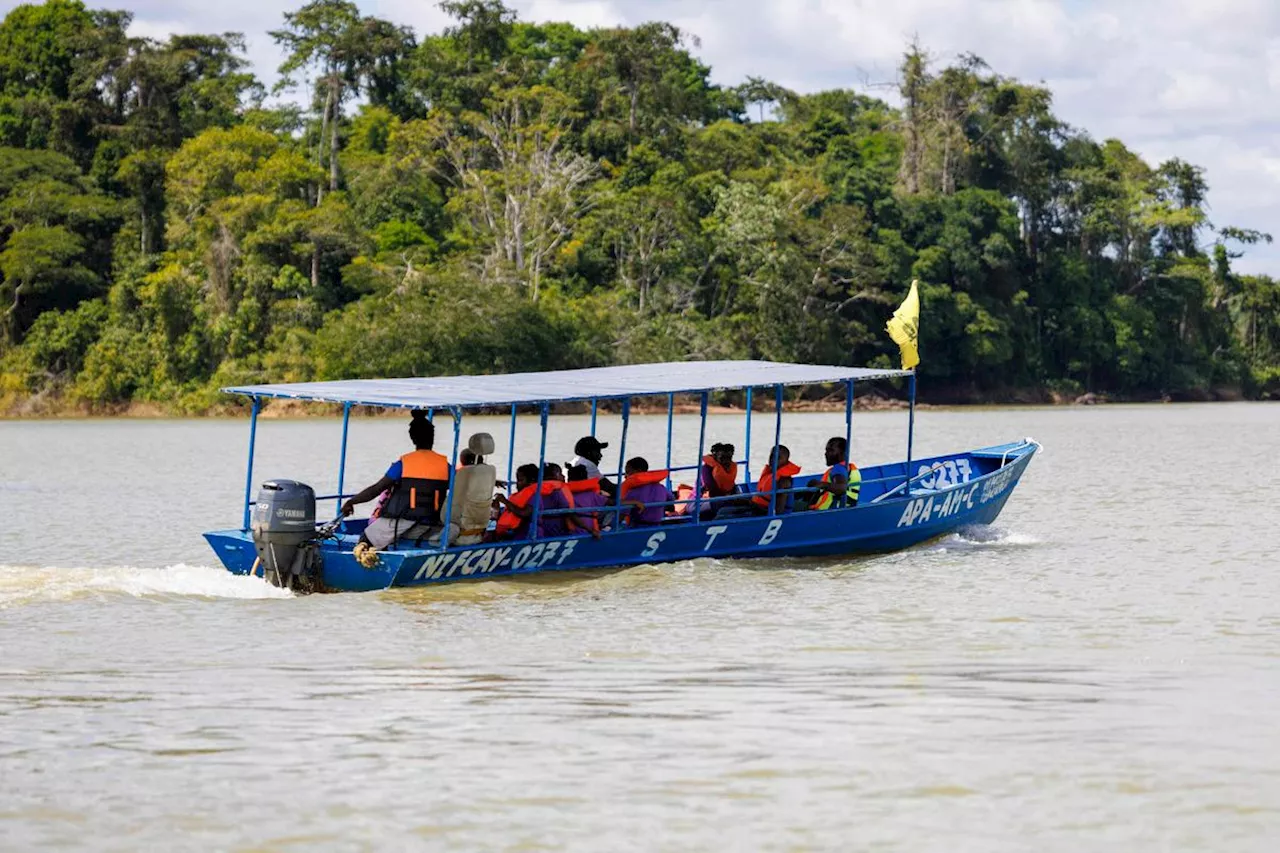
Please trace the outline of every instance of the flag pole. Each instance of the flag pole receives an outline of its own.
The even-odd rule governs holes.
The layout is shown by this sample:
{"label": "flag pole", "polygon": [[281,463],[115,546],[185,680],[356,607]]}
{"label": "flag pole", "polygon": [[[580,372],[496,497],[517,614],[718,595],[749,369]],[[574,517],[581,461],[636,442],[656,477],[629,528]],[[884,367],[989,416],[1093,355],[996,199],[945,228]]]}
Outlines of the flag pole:
{"label": "flag pole", "polygon": [[912,368],[908,381],[909,391],[909,421],[906,466],[904,489],[906,498],[910,498],[911,467],[913,451],[914,423],[914,416],[916,400],[916,369]]}

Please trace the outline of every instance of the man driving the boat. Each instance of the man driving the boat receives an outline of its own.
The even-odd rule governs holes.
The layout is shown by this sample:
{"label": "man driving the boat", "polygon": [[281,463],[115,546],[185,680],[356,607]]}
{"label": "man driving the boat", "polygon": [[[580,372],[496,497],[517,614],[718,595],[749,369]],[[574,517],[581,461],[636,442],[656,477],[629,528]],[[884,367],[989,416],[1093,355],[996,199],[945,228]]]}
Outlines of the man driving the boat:
{"label": "man driving the boat", "polygon": [[819,480],[811,480],[807,485],[814,491],[805,495],[807,509],[822,510],[838,507],[851,507],[857,505],[861,486],[861,474],[857,467],[849,458],[847,440],[843,437],[838,436],[830,438],[825,447],[825,461],[829,467]]}
{"label": "man driving the boat", "polygon": [[450,464],[446,457],[434,451],[434,427],[423,411],[414,409],[408,435],[416,448],[392,464],[382,478],[345,502],[341,510],[344,516],[352,515],[356,506],[368,502],[384,492],[390,493],[376,515],[367,525],[356,550],[361,553],[369,549],[382,550],[401,540],[419,540],[434,535],[442,529],[442,514],[449,486]]}

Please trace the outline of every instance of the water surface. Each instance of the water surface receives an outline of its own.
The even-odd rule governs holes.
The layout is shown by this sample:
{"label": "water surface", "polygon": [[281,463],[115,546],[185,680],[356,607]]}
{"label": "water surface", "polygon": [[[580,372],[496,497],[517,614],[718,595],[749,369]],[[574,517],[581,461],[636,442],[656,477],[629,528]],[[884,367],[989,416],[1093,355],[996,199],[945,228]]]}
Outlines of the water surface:
{"label": "water surface", "polygon": [[[1280,407],[1229,405],[927,411],[918,416],[919,456],[1031,436],[1046,444],[994,529],[863,561],[708,561],[356,595],[293,597],[217,570],[199,531],[239,523],[246,424],[232,421],[0,422],[0,848],[204,849],[250,850],[416,848],[510,849],[1273,850],[1280,841],[1280,583],[1277,579],[1280,481],[1268,459],[1280,433]],[[263,421],[255,479],[293,475],[329,492],[336,485],[337,423]],[[355,421],[346,485],[363,487],[406,448],[401,420]],[[854,451],[867,465],[903,456],[903,414],[859,414]],[[819,469],[822,441],[843,431],[841,415],[788,415],[783,438],[806,471]],[[628,449],[664,463],[664,419],[634,420]],[[567,456],[586,419],[553,420],[551,455]],[[696,456],[697,419],[677,422],[676,459]],[[707,439],[741,442],[741,418],[713,417]],[[536,421],[522,418],[516,457],[536,456]],[[467,423],[492,430],[506,468],[506,421]],[[755,457],[763,460],[773,426],[757,417]]]}

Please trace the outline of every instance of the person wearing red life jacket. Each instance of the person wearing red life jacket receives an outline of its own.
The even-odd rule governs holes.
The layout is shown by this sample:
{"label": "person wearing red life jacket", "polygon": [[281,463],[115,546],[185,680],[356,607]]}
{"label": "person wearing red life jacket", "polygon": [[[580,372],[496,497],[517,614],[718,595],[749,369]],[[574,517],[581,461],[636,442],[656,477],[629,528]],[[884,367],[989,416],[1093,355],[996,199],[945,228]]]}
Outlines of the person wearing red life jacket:
{"label": "person wearing red life jacket", "polygon": [[[735,448],[732,444],[717,443],[712,445],[709,454],[703,457],[699,475],[698,485],[704,499],[726,498],[737,493],[737,465],[734,460]],[[716,500],[703,505],[701,515],[704,519],[712,517],[721,509],[740,502],[727,500]]]}
{"label": "person wearing red life jacket", "polygon": [[526,538],[528,534],[529,522],[533,514],[532,500],[537,486],[538,466],[534,464],[526,464],[517,467],[515,488],[510,496],[496,495],[493,502],[495,509],[502,510],[495,524],[495,529],[485,535],[485,541]]}
{"label": "person wearing red life jacket", "polygon": [[633,526],[644,526],[661,524],[666,514],[666,504],[674,498],[664,484],[669,472],[665,470],[650,471],[647,461],[641,457],[634,457],[626,463],[624,481],[619,487],[620,503],[632,505],[631,511],[625,518],[624,523]]}
{"label": "person wearing red life jacket", "polygon": [[597,536],[602,529],[610,526],[611,518],[602,511],[608,504],[608,498],[602,493],[600,478],[591,478],[585,465],[575,465],[568,468],[568,486],[573,496],[575,509],[579,510],[575,517],[584,532]]}
{"label": "person wearing red life jacket", "polygon": [[792,502],[790,493],[783,491],[793,488],[793,478],[801,472],[801,468],[790,461],[789,449],[782,445],[778,445],[771,456],[771,463],[766,465],[756,486],[756,495],[752,497],[750,505],[754,513],[760,515],[770,514],[771,498],[774,493],[776,476],[776,501],[773,505],[773,511],[778,515],[790,510]]}
{"label": "person wearing red life jacket", "polygon": [[357,549],[361,551],[385,549],[400,540],[420,540],[441,531],[443,523],[442,515],[447,499],[451,467],[448,459],[433,450],[434,428],[424,411],[414,409],[408,434],[416,449],[394,462],[377,482],[348,499],[342,506],[343,516],[353,515],[356,506],[374,499],[384,492],[389,492],[376,517],[369,522],[361,536]]}

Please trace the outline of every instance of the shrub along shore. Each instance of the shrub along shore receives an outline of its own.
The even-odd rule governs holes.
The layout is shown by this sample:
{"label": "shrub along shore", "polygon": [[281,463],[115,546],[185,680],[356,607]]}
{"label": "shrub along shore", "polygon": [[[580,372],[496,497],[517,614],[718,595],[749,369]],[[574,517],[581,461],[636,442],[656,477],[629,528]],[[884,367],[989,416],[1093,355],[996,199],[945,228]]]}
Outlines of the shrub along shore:
{"label": "shrub along shore", "polygon": [[1001,75],[971,54],[944,65],[917,44],[905,44],[895,105],[855,89],[800,93],[759,77],[722,86],[694,53],[695,35],[661,22],[604,30],[520,20],[498,0],[441,2],[453,21],[443,33],[421,34],[340,0],[316,0],[286,14],[271,35],[285,55],[276,99],[268,101],[237,33],[129,37],[131,13],[51,0],[13,8],[0,24],[0,416],[225,414],[238,410],[218,387],[275,381],[527,371],[653,361],[735,358],[888,366],[897,358],[883,325],[913,278],[921,281],[921,400],[931,403],[1270,398],[1280,394],[1280,285],[1269,276],[1237,274],[1234,260],[1270,235],[1208,218],[1206,173],[1179,158],[1150,164],[1118,139],[1097,140],[1055,117],[1051,91]]}

